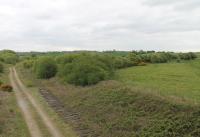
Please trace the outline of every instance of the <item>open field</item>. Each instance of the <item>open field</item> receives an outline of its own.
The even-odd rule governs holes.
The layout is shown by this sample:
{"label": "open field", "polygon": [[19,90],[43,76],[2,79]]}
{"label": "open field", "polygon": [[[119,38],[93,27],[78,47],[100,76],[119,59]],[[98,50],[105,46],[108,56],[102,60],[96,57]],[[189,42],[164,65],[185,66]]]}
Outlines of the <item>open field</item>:
{"label": "open field", "polygon": [[154,64],[150,64],[147,66],[141,66],[118,70],[118,71],[116,75],[116,79],[128,85],[133,86],[142,87],[147,89],[151,89],[151,91],[161,95],[165,95],[169,96],[180,97],[186,100],[190,100],[196,103],[200,101],[200,84],[199,86],[200,80],[200,60],[198,59],[197,59],[193,61],[185,61],[181,63],[176,63]]}

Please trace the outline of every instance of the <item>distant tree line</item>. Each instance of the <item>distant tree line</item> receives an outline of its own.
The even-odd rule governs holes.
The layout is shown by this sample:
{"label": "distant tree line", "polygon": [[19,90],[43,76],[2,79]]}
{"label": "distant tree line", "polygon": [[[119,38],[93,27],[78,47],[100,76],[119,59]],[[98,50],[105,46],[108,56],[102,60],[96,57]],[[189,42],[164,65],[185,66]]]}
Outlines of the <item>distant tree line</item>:
{"label": "distant tree line", "polygon": [[133,61],[135,65],[139,64],[140,62],[151,63],[166,63],[172,61],[188,60],[192,60],[198,57],[197,56],[196,54],[191,52],[187,53],[181,53],[165,52],[152,52],[154,51],[148,52],[140,52],[142,51],[138,52],[134,51],[129,54],[129,59]]}

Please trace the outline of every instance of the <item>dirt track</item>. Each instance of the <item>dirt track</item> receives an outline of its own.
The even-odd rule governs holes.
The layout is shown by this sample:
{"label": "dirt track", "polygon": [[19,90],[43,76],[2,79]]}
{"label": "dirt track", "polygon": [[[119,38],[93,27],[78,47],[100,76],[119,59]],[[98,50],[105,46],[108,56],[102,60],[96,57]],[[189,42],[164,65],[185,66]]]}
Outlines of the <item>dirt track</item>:
{"label": "dirt track", "polygon": [[46,127],[50,134],[54,137],[64,137],[60,131],[54,124],[47,113],[45,112],[35,98],[30,94],[28,90],[22,83],[19,78],[15,69],[16,68],[11,68],[10,71],[10,75],[9,75],[11,83],[14,89],[16,95],[17,101],[22,112],[25,120],[29,129],[30,133],[32,137],[42,137],[42,134],[35,119],[33,118],[32,109],[34,109],[37,113],[38,115],[41,119],[43,123]]}

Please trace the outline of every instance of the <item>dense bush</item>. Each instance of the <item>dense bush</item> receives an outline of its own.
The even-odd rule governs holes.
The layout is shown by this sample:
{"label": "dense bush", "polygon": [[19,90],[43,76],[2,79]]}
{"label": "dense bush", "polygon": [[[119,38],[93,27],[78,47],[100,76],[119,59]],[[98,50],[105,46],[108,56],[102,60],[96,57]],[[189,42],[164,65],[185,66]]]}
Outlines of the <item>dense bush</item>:
{"label": "dense bush", "polygon": [[133,64],[128,58],[121,56],[112,55],[106,54],[99,54],[94,57],[96,58],[107,66],[113,71],[116,69],[124,68],[132,66]]}
{"label": "dense bush", "polygon": [[54,60],[55,59],[53,59],[50,57],[42,57],[38,59],[37,59],[34,65],[34,69],[38,78],[47,79],[55,76],[57,72],[57,66]]}
{"label": "dense bush", "polygon": [[185,60],[191,60],[197,58],[197,55],[194,53],[190,52],[188,53],[180,53],[179,55],[180,59]]}
{"label": "dense bush", "polygon": [[129,52],[128,58],[132,63],[132,64],[136,66],[137,65],[143,60],[141,59],[140,55],[138,55],[133,52],[131,52],[130,54]]}
{"label": "dense bush", "polygon": [[197,58],[196,54],[191,52],[189,53],[181,53],[177,54],[179,53],[167,52],[148,52],[140,51],[136,52],[138,51],[134,51],[132,52],[128,55],[128,59],[132,62],[133,62],[134,65],[137,65],[141,63],[139,62],[154,63],[164,63],[174,60],[191,60]]}
{"label": "dense bush", "polygon": [[65,64],[64,68],[61,71],[59,76],[63,77],[67,82],[72,84],[84,86],[89,85],[95,84],[99,82],[100,81],[107,79],[113,74],[111,69],[96,56],[91,55],[87,54],[89,55],[81,55],[72,62],[70,63]]}
{"label": "dense bush", "polygon": [[0,63],[0,73],[2,73],[4,69],[4,67],[2,63]]}
{"label": "dense bush", "polygon": [[165,54],[160,54],[162,53],[158,54],[160,53],[154,53],[156,54],[152,54],[151,57],[151,63],[165,63],[169,61]]}
{"label": "dense bush", "polygon": [[33,67],[35,61],[33,60],[26,60],[22,62],[23,66],[25,69],[29,69]]}
{"label": "dense bush", "polygon": [[18,62],[19,58],[17,54],[13,51],[9,50],[4,50],[0,52],[0,57],[2,61],[8,64],[14,64]]}
{"label": "dense bush", "polygon": [[65,54],[63,55],[57,56],[56,59],[56,63],[61,64],[71,63],[74,62],[72,61],[76,59],[81,55],[79,54]]}
{"label": "dense bush", "polygon": [[147,62],[150,63],[151,61],[151,54],[144,54],[140,55],[140,57],[143,62]]}
{"label": "dense bush", "polygon": [[133,66],[133,64],[128,58],[124,57],[116,57],[114,60],[114,67],[118,69],[122,68],[126,68],[132,66]]}
{"label": "dense bush", "polygon": [[0,79],[0,87],[3,83]]}

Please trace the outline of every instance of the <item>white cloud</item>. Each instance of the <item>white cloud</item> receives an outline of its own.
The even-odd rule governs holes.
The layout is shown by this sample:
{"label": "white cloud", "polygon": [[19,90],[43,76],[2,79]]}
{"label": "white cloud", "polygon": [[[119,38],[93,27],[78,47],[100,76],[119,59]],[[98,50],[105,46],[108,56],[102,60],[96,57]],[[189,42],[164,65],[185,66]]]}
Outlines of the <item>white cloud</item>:
{"label": "white cloud", "polygon": [[91,50],[109,50],[113,49],[124,50],[140,49],[149,50],[173,50],[177,51],[196,50],[194,51],[200,50],[200,26],[200,4],[199,0],[134,0],[78,0],[74,1],[70,0],[8,0],[0,0],[0,49],[13,49],[19,51],[25,51],[38,50],[42,51],[53,50],[78,50],[82,49]]}

